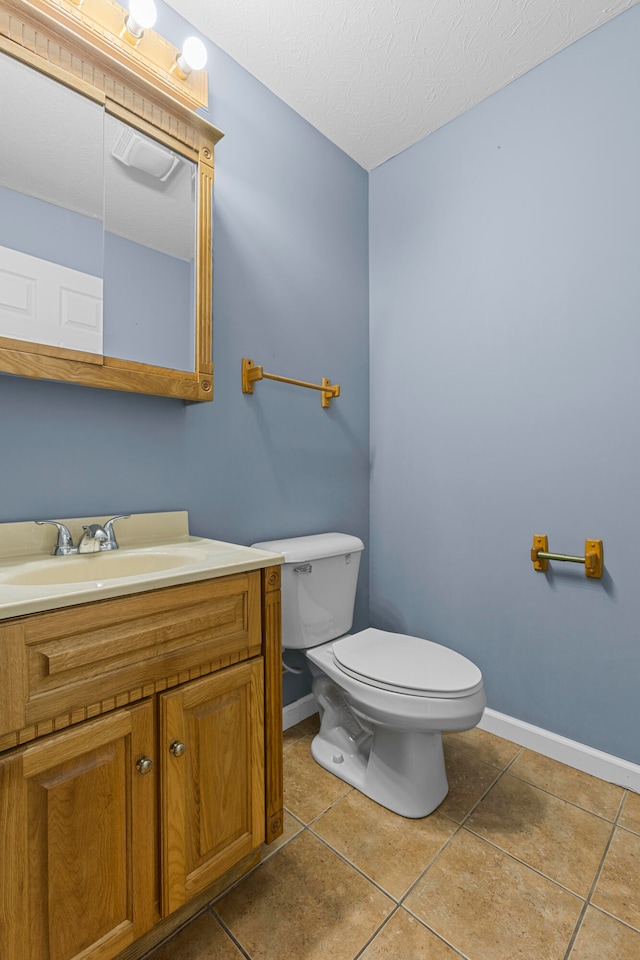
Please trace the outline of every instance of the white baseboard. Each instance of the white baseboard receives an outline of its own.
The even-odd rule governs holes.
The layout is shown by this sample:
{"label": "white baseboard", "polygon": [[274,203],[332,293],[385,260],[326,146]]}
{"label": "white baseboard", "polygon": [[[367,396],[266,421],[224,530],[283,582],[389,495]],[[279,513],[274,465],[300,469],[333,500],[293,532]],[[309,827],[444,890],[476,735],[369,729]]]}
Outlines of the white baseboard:
{"label": "white baseboard", "polygon": [[484,730],[606,781],[625,787],[640,794],[640,766],[625,760],[527,723],[487,708],[478,726]]}
{"label": "white baseboard", "polygon": [[[487,708],[478,726],[484,730],[606,781],[611,782],[640,794],[640,766],[539,727]],[[318,712],[318,708],[313,694],[309,694],[283,708],[283,731]]]}
{"label": "white baseboard", "polygon": [[283,709],[283,730],[286,730],[307,718],[318,712],[318,707],[313,695],[311,693],[287,705]]}

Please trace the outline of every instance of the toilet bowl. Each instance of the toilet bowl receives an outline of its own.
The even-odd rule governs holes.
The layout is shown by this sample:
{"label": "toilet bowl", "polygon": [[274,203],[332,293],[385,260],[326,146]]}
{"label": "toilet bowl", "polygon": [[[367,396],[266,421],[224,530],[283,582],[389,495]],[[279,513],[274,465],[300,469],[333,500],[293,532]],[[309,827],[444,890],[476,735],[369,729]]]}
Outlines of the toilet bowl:
{"label": "toilet bowl", "polygon": [[405,817],[418,818],[428,815],[442,802],[448,791],[441,732],[474,728],[481,718],[486,703],[481,672],[475,664],[451,649],[422,638],[370,628],[354,634],[349,633],[352,623],[360,552],[364,546],[358,538],[334,533],[253,544],[258,548],[285,555],[282,574],[283,649],[304,649],[312,674],[312,690],[319,708],[322,725],[311,746],[313,758],[323,767],[385,807]]}

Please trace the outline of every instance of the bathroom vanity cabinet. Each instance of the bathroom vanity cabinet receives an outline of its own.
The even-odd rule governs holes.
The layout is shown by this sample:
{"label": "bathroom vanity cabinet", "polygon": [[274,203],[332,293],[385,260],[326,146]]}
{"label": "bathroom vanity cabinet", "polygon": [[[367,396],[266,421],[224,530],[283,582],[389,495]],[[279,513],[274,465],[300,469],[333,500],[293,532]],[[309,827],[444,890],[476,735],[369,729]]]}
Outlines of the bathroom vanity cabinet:
{"label": "bathroom vanity cabinet", "polygon": [[280,634],[280,569],[270,567],[0,620],[0,862],[0,956],[5,960],[106,960],[138,957],[203,905],[232,869],[257,863],[260,845],[276,838],[282,831],[282,770]]}

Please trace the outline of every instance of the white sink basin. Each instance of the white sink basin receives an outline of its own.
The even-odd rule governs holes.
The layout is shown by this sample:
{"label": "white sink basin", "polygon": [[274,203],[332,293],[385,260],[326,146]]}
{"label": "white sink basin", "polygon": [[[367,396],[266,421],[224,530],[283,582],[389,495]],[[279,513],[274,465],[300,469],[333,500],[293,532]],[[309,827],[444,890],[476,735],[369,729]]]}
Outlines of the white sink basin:
{"label": "white sink basin", "polygon": [[[164,513],[134,514],[121,524],[120,550],[64,557],[50,555],[56,535],[48,527],[28,521],[0,525],[0,620],[81,604],[259,570],[283,562],[284,556],[241,545],[189,535],[187,514],[184,510]],[[68,527],[75,543],[79,542],[84,525],[94,523],[105,524],[106,516],[79,517],[59,520]]]}
{"label": "white sink basin", "polygon": [[2,577],[2,582],[18,586],[42,586],[60,584],[99,583],[111,580],[132,577],[142,577],[162,571],[179,570],[187,566],[192,566],[205,559],[206,551],[190,548],[183,551],[146,551],[116,552],[67,557],[53,557],[47,560],[24,564],[17,572]]}

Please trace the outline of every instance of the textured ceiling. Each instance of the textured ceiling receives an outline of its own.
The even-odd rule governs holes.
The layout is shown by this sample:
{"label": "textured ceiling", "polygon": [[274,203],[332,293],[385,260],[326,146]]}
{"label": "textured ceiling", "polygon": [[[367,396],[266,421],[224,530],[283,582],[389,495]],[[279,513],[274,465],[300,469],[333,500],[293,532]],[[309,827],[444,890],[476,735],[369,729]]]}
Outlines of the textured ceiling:
{"label": "textured ceiling", "polygon": [[368,171],[408,147],[584,35],[635,4],[638,0],[167,0],[171,6]]}

